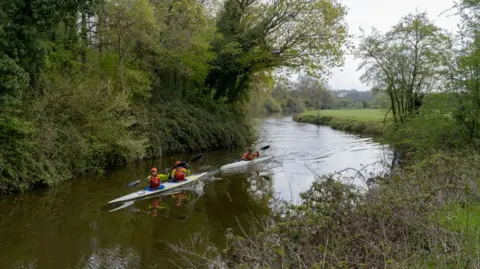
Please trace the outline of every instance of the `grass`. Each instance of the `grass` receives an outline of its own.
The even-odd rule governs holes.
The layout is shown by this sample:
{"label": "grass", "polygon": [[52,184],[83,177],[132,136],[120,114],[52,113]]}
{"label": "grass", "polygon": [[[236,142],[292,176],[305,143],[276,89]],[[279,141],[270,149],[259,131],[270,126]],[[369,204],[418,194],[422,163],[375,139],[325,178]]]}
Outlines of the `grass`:
{"label": "grass", "polygon": [[479,241],[480,235],[480,220],[478,217],[480,213],[480,203],[474,201],[473,203],[463,204],[456,203],[445,205],[439,215],[440,222],[446,229],[459,234],[464,241],[464,250],[471,256],[478,256]]}
{"label": "grass", "polygon": [[[379,121],[383,122],[383,119],[386,111],[382,109],[355,109],[351,110],[320,110],[320,117],[333,117],[347,119],[352,119],[364,122],[375,121]],[[317,116],[318,110],[311,110],[313,111],[308,111],[301,114],[307,116]]]}
{"label": "grass", "polygon": [[[382,135],[384,127],[383,123],[386,111],[382,109],[354,109],[352,110],[319,110],[321,111],[314,110],[305,112],[294,116],[294,120],[300,122],[322,125],[327,125],[335,129],[368,135]],[[391,118],[387,116],[387,122]]]}

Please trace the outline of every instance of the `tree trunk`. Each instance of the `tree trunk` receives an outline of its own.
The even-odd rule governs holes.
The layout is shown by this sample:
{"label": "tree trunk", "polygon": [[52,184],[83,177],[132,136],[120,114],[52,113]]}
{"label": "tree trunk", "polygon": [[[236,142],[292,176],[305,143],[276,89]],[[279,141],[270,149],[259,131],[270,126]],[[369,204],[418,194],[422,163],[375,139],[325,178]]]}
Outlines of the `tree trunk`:
{"label": "tree trunk", "polygon": [[87,17],[85,13],[82,13],[81,16],[81,50],[80,54],[82,63],[86,63],[87,57],[88,42],[87,27]]}

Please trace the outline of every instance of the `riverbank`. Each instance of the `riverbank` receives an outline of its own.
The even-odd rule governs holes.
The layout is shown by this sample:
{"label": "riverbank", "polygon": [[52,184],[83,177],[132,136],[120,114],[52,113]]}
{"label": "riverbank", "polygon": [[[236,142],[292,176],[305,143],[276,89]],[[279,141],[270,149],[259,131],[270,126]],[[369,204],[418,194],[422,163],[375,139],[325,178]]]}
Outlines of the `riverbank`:
{"label": "riverbank", "polygon": [[[270,268],[290,267],[307,268],[333,268],[344,267],[377,268],[381,267],[402,268],[477,268],[480,264],[480,255],[476,243],[480,238],[480,223],[475,216],[480,212],[478,173],[480,169],[480,157],[472,147],[457,148],[445,151],[428,142],[427,138],[445,135],[452,132],[445,123],[435,132],[418,124],[433,120],[428,113],[420,114],[415,118],[384,133],[393,142],[399,143],[402,138],[409,145],[424,144],[422,150],[418,147],[410,147],[408,161],[400,166],[385,165],[385,172],[373,174],[358,172],[353,178],[344,177],[340,180],[332,175],[319,176],[309,189],[301,194],[302,202],[299,206],[279,201],[271,215],[261,219],[258,223],[269,224],[256,226],[256,233],[243,236],[228,235],[232,240],[225,249],[214,249],[204,257],[190,256],[189,262],[219,261],[215,265],[228,264],[232,266],[249,268],[259,265]],[[343,122],[343,131],[353,131],[351,126],[369,123],[373,126],[380,123],[380,112],[373,110],[362,110],[340,111],[325,111],[323,116],[333,118],[338,122]],[[316,121],[315,111],[303,114],[303,122],[329,125],[332,119],[322,122]],[[356,180],[366,180],[373,179],[366,190],[352,183]],[[405,134],[408,130],[410,135],[388,136],[394,133]],[[183,253],[190,254],[188,249]]]}
{"label": "riverbank", "polygon": [[[385,129],[384,122],[386,111],[382,109],[354,109],[352,110],[319,110],[307,111],[293,116],[293,119],[298,122],[308,123],[320,125],[326,125],[338,130],[355,133],[356,134],[372,136],[378,136],[383,134]],[[390,119],[387,114],[386,124],[390,123]]]}
{"label": "riverbank", "polygon": [[[225,263],[234,268],[252,268],[258,265],[267,268],[295,267],[302,268],[429,268],[433,266],[437,268],[476,268],[480,263],[480,257],[476,243],[479,239],[480,223],[476,217],[479,211],[476,191],[480,186],[476,179],[480,161],[478,156],[467,158],[456,155],[440,154],[427,157],[421,162],[405,168],[396,168],[377,177],[375,184],[364,190],[353,184],[342,183],[331,176],[320,176],[308,190],[302,193],[302,203],[298,206],[276,200],[272,214],[259,219],[248,228],[253,234],[242,234],[228,233],[229,242],[224,249],[219,249],[207,242],[199,248],[208,250],[203,256],[191,254],[192,249],[172,246],[175,250],[188,258],[188,263],[199,265],[207,263],[214,264],[218,267]],[[360,173],[355,176],[360,179],[370,175]],[[349,182],[354,180],[343,178]]]}
{"label": "riverbank", "polygon": [[95,102],[96,96],[77,92],[78,88],[65,88],[57,90],[54,96],[47,94],[32,101],[32,107],[25,109],[26,118],[20,118],[31,127],[25,136],[16,136],[22,142],[8,143],[0,150],[0,196],[54,186],[71,179],[103,173],[107,169],[116,169],[132,162],[158,158],[165,155],[197,153],[214,149],[227,149],[243,147],[252,142],[255,137],[254,124],[225,105],[212,105],[199,104],[186,100],[177,100],[155,104],[146,109],[141,105],[133,105],[129,110],[144,110],[134,115],[121,115],[123,107],[112,108],[108,97]]}

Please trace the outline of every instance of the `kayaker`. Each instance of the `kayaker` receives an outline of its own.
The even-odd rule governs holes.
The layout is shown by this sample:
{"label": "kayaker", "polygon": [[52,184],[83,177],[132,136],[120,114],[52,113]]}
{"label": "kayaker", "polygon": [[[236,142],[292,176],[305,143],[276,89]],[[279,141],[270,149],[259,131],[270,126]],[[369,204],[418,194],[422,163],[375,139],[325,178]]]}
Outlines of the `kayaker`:
{"label": "kayaker", "polygon": [[256,152],[252,152],[251,148],[250,150],[249,148],[246,153],[243,155],[242,160],[253,160],[254,158],[259,157],[259,153],[258,151]]}
{"label": "kayaker", "polygon": [[177,182],[185,180],[186,176],[190,175],[191,173],[190,169],[188,169],[188,163],[187,165],[186,161],[176,161],[175,166],[175,167],[172,172],[169,176],[169,180]]}
{"label": "kayaker", "polygon": [[154,190],[160,187],[161,183],[162,180],[166,181],[167,180],[167,176],[162,174],[157,174],[157,170],[155,167],[151,169],[151,175],[150,175],[144,180],[149,180],[150,185],[150,189]]}

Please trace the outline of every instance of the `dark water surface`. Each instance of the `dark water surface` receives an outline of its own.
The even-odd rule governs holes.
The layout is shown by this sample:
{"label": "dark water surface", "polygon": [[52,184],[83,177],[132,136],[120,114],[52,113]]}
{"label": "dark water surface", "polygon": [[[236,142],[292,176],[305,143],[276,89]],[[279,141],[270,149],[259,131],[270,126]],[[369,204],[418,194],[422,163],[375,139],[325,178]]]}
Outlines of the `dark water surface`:
{"label": "dark water surface", "polygon": [[[113,212],[109,212],[113,207],[106,206],[108,201],[145,187],[141,185],[130,188],[126,186],[128,182],[146,177],[151,167],[155,166],[161,171],[172,165],[176,158],[190,158],[194,156],[176,156],[135,164],[95,177],[71,181],[54,188],[34,191],[27,194],[0,198],[0,268],[179,268],[172,263],[177,259],[167,245],[187,241],[197,234],[221,246],[223,242],[226,229],[231,228],[240,234],[239,223],[248,234],[248,221],[254,216],[269,215],[273,195],[295,202],[299,201],[298,194],[308,188],[314,179],[311,169],[318,174],[330,173],[349,167],[357,169],[383,159],[388,161],[390,154],[388,149],[367,139],[335,131],[329,128],[293,122],[290,117],[266,118],[261,125],[260,138],[254,148],[269,144],[271,148],[260,154],[274,156],[271,160],[253,167],[271,175],[270,180],[255,176],[250,169],[240,174],[213,173],[206,178],[183,189],[179,193],[137,201]],[[198,163],[192,165],[194,172],[212,171],[239,158],[243,150],[204,152],[204,158]],[[379,169],[379,165],[368,167],[369,171]]]}

